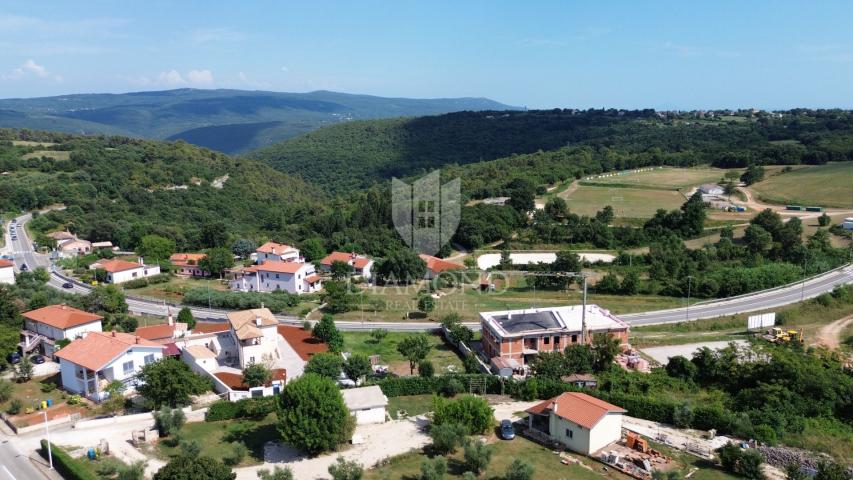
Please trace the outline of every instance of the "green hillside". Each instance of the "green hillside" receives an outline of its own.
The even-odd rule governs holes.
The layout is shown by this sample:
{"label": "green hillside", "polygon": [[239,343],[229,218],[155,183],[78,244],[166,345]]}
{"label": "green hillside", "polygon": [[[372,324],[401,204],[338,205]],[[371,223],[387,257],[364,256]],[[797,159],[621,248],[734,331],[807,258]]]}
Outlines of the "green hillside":
{"label": "green hillside", "polygon": [[[27,131],[0,130],[0,199],[0,213],[43,208],[62,203],[68,208],[45,215],[37,221],[46,227],[66,227],[85,238],[95,241],[109,240],[125,248],[133,248],[144,234],[155,233],[174,239],[180,249],[203,248],[223,240],[282,230],[296,218],[309,212],[319,197],[317,189],[299,180],[251,160],[234,158],[182,142],[145,141],[121,137],[83,137]],[[13,145],[11,140],[37,140],[57,143],[49,147]],[[60,151],[66,155],[31,154],[45,149]]]}
{"label": "green hillside", "polygon": [[215,90],[179,89],[175,90],[114,94],[82,94],[23,99],[0,99],[0,127],[40,129],[82,134],[114,134],[156,139],[185,140],[192,143],[228,153],[235,153],[272,144],[318,128],[351,120],[439,114],[459,110],[507,109],[511,107],[485,98],[425,99],[388,98],[323,91],[292,93],[219,89]]}
{"label": "green hillside", "polygon": [[479,112],[459,112],[427,117],[360,121],[330,126],[248,154],[250,158],[261,160],[284,172],[296,175],[334,192],[344,192],[362,188],[392,177],[408,177],[438,168],[476,164],[502,159],[501,165],[486,165],[469,170],[488,174],[462,180],[477,197],[499,192],[502,187],[515,176],[535,177],[535,183],[551,183],[569,176],[653,165],[692,166],[709,163],[723,168],[744,167],[751,163],[774,164],[818,163],[853,158],[853,113],[842,111],[792,111],[780,116],[744,114],[737,117],[717,117],[696,122],[692,113],[669,114],[662,117],[652,110],[634,111],[598,110],[581,111],[556,109],[545,111]]}

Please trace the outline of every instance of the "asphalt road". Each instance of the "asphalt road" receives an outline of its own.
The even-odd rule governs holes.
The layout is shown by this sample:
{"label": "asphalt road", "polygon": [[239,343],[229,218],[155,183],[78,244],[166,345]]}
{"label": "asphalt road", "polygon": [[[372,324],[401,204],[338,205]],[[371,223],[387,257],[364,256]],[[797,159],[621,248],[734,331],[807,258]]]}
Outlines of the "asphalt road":
{"label": "asphalt road", "polygon": [[[13,443],[5,437],[0,444],[0,480],[34,480],[46,478],[44,474],[33,466],[29,458],[15,450]],[[60,478],[57,474],[55,478]]]}
{"label": "asphalt road", "polygon": [[[674,323],[719,317],[771,309],[798,302],[831,291],[838,285],[853,283],[853,264],[825,273],[802,282],[737,297],[693,304],[684,308],[620,315],[621,319],[635,326]],[[71,280],[73,289],[62,288],[70,279],[53,270],[49,256],[33,252],[32,244],[23,227],[18,227],[17,240],[12,243],[16,265],[26,263],[30,269],[40,266],[51,270],[50,286],[74,294],[87,294],[93,287]],[[340,329],[350,331],[367,331],[379,328],[395,331],[423,331],[437,329],[437,322],[370,322],[336,321]],[[180,307],[167,305],[165,301],[135,298],[131,294],[126,300],[132,313],[165,317],[170,309],[174,315]],[[194,317],[199,320],[224,321],[228,310],[191,307]],[[278,315],[279,321],[286,324],[301,325],[303,321],[298,316]],[[25,224],[32,216],[28,214],[17,218],[15,223]],[[465,324],[475,330],[479,330],[479,323],[472,322]]]}

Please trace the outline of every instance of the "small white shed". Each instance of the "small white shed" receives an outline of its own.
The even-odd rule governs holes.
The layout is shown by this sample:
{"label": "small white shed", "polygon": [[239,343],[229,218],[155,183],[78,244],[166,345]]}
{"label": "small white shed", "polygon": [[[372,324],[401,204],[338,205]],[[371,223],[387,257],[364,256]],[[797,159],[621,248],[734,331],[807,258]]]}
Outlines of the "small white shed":
{"label": "small white shed", "polygon": [[355,418],[357,425],[384,423],[386,420],[386,408],[388,404],[388,400],[381,390],[380,386],[374,386],[346,389],[341,391],[345,404]]}

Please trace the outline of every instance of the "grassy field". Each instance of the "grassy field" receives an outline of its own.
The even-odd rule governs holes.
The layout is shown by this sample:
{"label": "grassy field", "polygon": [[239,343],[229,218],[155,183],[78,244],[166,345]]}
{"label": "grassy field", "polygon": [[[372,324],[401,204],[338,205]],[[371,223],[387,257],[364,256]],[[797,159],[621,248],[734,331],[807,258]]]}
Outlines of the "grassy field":
{"label": "grassy field", "polygon": [[217,279],[211,279],[191,278],[179,276],[173,276],[168,282],[150,285],[141,288],[125,290],[127,294],[160,298],[180,302],[183,298],[185,292],[193,288],[211,288],[212,290],[227,291],[229,287]]}
{"label": "grassy field", "polygon": [[398,411],[403,410],[410,416],[417,416],[432,411],[434,395],[412,395],[410,396],[401,396],[389,398],[389,403],[387,409],[392,418],[396,419]]}
{"label": "grassy field", "polygon": [[[199,422],[187,423],[180,431],[181,438],[189,441],[195,439],[201,446],[201,455],[205,455],[220,459],[231,454],[234,442],[242,442],[248,449],[247,455],[237,466],[257,465],[263,462],[264,454],[264,446],[266,442],[280,439],[280,435],[276,429],[276,414],[271,414],[261,421],[250,420],[231,420],[215,422]],[[159,442],[156,447],[156,453],[165,460],[180,453],[178,447],[171,441],[167,439]]]}
{"label": "grassy field", "polygon": [[706,183],[714,183],[720,180],[728,170],[708,167],[686,168],[665,167],[634,173],[627,173],[610,177],[593,179],[594,183],[605,183],[627,185],[634,185],[638,188],[648,187],[653,188],[663,188],[680,189],[697,186]]}
{"label": "grassy field", "polygon": [[55,143],[49,142],[38,142],[32,141],[16,140],[12,140],[12,144],[16,146],[37,147],[49,147],[55,145]]}
{"label": "grassy field", "polygon": [[[409,374],[409,363],[397,350],[397,346],[403,339],[413,334],[400,332],[391,332],[381,341],[377,342],[366,332],[344,332],[344,351],[369,355],[380,355],[382,362],[389,365],[394,372],[400,374]],[[428,335],[432,348],[427,358],[433,363],[437,374],[447,373],[449,369],[459,372],[464,372],[461,360],[455,350],[446,343],[440,335]]]}
{"label": "grassy field", "polygon": [[648,218],[653,216],[657,209],[662,208],[668,210],[677,209],[686,201],[685,196],[674,190],[656,190],[640,188],[612,188],[595,186],[581,185],[566,199],[571,212],[581,215],[591,216],[606,206],[613,206],[615,217],[642,218]]}
{"label": "grassy field", "polygon": [[65,161],[70,159],[70,151],[40,150],[23,155],[22,158],[25,159],[47,157],[56,160],[61,161]]}
{"label": "grassy field", "polygon": [[[535,290],[526,287],[524,279],[520,277],[511,277],[511,288],[506,289],[500,288],[493,292],[481,292],[470,285],[442,291],[443,296],[435,301],[437,307],[428,316],[429,320],[437,321],[448,312],[457,312],[464,321],[477,321],[480,312],[513,309],[569,305],[579,303],[582,296],[575,286],[570,291]],[[417,297],[421,286],[399,287],[390,286],[386,287],[370,287],[367,296],[384,300],[386,304],[385,310],[369,311],[357,310],[334,315],[337,320],[361,321],[398,321],[406,319],[407,312],[417,312]],[[662,296],[629,296],[589,294],[588,302],[600,305],[617,313],[630,313],[676,307],[680,305],[680,299]],[[315,313],[310,318],[319,319],[319,313]],[[412,318],[422,322],[425,318]]]}
{"label": "grassy field", "polygon": [[[519,436],[511,441],[501,441],[492,436],[489,441],[493,450],[492,460],[486,470],[479,478],[496,479],[503,478],[508,465],[515,459],[522,459],[534,467],[533,480],[628,480],[630,477],[609,469],[606,473],[601,464],[586,458],[581,459],[590,469],[575,465],[562,465],[559,458],[549,449]],[[428,458],[423,452],[417,451],[391,458],[388,464],[365,472],[364,480],[384,480],[415,479],[419,476],[421,463]],[[444,479],[461,479],[464,471],[461,449],[447,457],[448,471]]]}
{"label": "grassy field", "polygon": [[752,190],[756,192],[761,200],[772,203],[847,208],[853,208],[853,162],[845,162],[801,168],[790,172],[769,176],[763,181],[751,186]]}

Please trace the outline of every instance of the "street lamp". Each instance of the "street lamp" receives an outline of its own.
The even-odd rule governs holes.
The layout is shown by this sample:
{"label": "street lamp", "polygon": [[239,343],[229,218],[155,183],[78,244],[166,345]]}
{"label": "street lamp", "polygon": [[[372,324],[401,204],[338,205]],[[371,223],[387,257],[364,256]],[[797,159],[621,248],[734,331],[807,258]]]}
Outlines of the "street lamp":
{"label": "street lamp", "polygon": [[48,420],[47,411],[46,409],[42,411],[44,416],[45,427],[46,433],[47,448],[48,452],[49,465],[50,469],[53,469],[52,453],[52,449],[50,441],[49,427]]}

